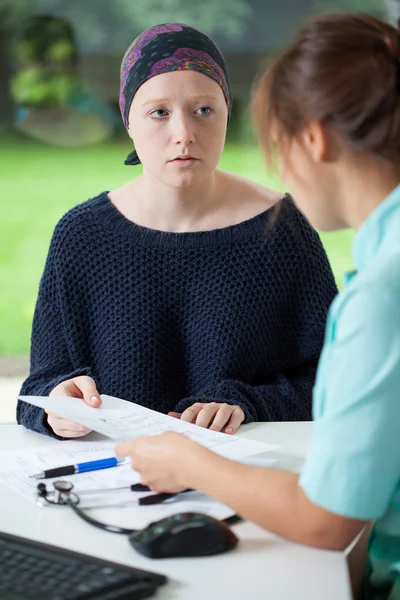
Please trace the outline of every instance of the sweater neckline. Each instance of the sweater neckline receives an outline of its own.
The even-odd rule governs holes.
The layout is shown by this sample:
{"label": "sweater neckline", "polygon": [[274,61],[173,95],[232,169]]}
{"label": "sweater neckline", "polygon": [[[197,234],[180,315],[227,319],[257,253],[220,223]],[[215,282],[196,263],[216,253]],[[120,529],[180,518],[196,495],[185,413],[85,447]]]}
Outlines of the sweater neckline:
{"label": "sweater neckline", "polygon": [[[137,224],[125,217],[111,201],[108,195],[109,191],[105,191],[91,200],[95,215],[100,219],[104,228],[139,245],[155,247],[169,247],[174,248],[215,246],[231,244],[239,239],[267,232],[267,224],[272,215],[275,205],[256,215],[242,222],[221,228],[210,230],[191,232],[166,232],[145,227]],[[289,195],[283,194],[281,201]]]}

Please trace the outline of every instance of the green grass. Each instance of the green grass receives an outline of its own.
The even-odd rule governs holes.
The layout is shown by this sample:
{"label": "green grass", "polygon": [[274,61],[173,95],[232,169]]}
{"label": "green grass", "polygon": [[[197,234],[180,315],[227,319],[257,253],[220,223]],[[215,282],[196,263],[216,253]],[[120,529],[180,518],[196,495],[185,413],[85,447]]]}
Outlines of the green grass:
{"label": "green grass", "polygon": [[[103,191],[120,185],[138,172],[137,168],[124,166],[123,161],[131,147],[125,142],[115,142],[93,147],[71,149],[50,147],[15,137],[0,139],[1,171],[0,271],[0,355],[13,355],[28,353],[32,317],[39,283],[52,231],[58,219],[71,207]],[[278,190],[284,189],[278,178],[267,174],[259,151],[254,147],[228,145],[221,161],[222,168],[245,176]],[[348,231],[321,235],[335,273],[340,286],[342,272],[351,267],[350,250],[352,234]]]}

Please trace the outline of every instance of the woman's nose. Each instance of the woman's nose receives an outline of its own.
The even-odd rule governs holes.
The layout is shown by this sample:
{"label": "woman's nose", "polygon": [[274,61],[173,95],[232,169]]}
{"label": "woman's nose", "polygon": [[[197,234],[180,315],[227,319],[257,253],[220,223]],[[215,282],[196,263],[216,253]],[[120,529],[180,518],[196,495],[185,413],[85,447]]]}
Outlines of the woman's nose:
{"label": "woman's nose", "polygon": [[182,115],[172,121],[172,129],[173,139],[176,144],[188,145],[194,141],[194,136],[191,125],[188,118]]}

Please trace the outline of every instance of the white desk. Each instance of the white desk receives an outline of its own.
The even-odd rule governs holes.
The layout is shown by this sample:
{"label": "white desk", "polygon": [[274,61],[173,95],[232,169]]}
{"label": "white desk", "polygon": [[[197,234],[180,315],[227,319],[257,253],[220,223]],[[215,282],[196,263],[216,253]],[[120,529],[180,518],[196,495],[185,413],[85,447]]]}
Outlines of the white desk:
{"label": "white desk", "polygon": [[[250,523],[237,524],[234,528],[241,540],[238,549],[230,553],[214,557],[159,560],[150,560],[134,552],[125,536],[104,532],[84,523],[66,507],[42,508],[0,483],[0,530],[67,548],[124,564],[166,574],[171,582],[159,590],[157,598],[170,600],[351,600],[351,592],[345,553],[316,550],[285,541]],[[306,451],[311,428],[311,423],[267,423],[247,425],[241,429],[241,435],[281,445],[288,456],[288,463],[299,461]],[[15,425],[0,425],[0,450],[23,448],[60,443]]]}

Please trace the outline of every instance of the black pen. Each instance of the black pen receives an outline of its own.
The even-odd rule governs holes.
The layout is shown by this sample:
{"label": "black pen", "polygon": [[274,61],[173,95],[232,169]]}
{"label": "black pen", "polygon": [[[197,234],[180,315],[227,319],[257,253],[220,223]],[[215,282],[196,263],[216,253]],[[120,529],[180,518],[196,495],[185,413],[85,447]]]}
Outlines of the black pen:
{"label": "black pen", "polygon": [[173,493],[160,493],[140,498],[138,501],[139,505],[142,505],[146,506],[151,505],[160,504],[166,500],[177,496],[180,494],[190,492],[195,490],[190,489],[186,489],[181,492]]}

